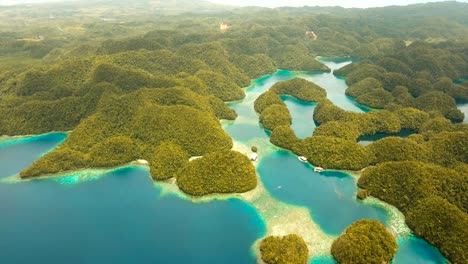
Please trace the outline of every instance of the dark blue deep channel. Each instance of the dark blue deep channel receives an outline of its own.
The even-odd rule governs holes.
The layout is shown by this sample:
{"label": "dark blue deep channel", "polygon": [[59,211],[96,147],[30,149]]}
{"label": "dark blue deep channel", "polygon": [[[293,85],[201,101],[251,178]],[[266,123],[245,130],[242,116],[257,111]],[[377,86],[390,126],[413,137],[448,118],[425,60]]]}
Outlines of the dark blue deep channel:
{"label": "dark blue deep channel", "polygon": [[[135,167],[125,167],[108,173],[91,181],[74,184],[61,184],[60,179],[33,180],[16,183],[0,183],[0,264],[47,263],[51,264],[72,263],[203,263],[255,263],[256,259],[251,249],[255,240],[264,235],[265,229],[264,224],[253,207],[237,199],[204,203],[194,203],[172,195],[162,195],[161,189],[153,184],[146,169]],[[50,136],[40,136],[23,140],[7,141],[0,144],[0,179],[18,172],[39,156],[62,141],[63,137],[57,134]]]}

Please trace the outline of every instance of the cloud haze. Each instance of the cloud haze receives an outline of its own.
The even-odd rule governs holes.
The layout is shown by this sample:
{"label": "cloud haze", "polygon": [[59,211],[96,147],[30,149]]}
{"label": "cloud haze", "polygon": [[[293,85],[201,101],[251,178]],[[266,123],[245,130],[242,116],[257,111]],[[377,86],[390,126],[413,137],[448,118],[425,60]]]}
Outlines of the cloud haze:
{"label": "cloud haze", "polygon": [[[288,6],[317,6],[315,5],[324,6],[332,6],[355,7],[372,7],[394,5],[405,5],[417,3],[435,2],[439,2],[442,0],[434,0],[430,1],[426,0],[209,0],[207,1],[218,3],[228,4],[233,5],[248,6],[252,6],[252,5],[269,7]],[[467,0],[462,1],[457,2],[468,2]]]}
{"label": "cloud haze", "polygon": [[[315,5],[324,6],[331,6],[354,7],[372,7],[394,5],[405,5],[417,3],[434,2],[438,2],[443,0],[204,0],[210,2],[217,3],[241,6],[253,6],[251,5],[268,7],[291,6],[317,6]],[[8,5],[29,3],[50,2],[68,2],[73,0],[0,0],[0,5]],[[468,0],[458,0],[458,2],[468,2]]]}

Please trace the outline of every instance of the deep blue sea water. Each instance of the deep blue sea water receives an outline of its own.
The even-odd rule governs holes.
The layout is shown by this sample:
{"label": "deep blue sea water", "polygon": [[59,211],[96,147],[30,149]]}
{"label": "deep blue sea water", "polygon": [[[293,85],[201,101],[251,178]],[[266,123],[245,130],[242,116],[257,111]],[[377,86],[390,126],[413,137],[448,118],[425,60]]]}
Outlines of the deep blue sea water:
{"label": "deep blue sea water", "polygon": [[[87,182],[68,184],[74,182],[58,178],[54,178],[13,183],[0,182],[0,249],[0,263],[187,263],[255,263],[255,257],[250,249],[254,241],[265,234],[265,225],[255,209],[251,206],[237,199],[199,203],[194,203],[171,194],[163,194],[161,187],[153,184],[146,169],[139,167],[124,167]],[[266,188],[272,196],[284,202],[309,208],[312,217],[324,231],[330,234],[338,234],[354,221],[363,217],[378,219],[385,223],[388,214],[381,208],[365,204],[355,199],[356,188],[354,178],[342,172],[332,171],[320,174],[314,173],[311,166],[298,162],[295,156],[285,151],[277,151],[263,158],[257,169]],[[280,70],[274,74],[255,80],[247,90],[246,99],[228,104],[239,113],[239,119],[223,127],[236,140],[244,142],[257,138],[268,139],[268,133],[258,123],[258,116],[253,109],[253,100],[277,82],[298,76],[313,81],[327,89],[328,97],[341,107],[350,111],[363,112],[368,110],[343,94],[346,86],[343,80],[330,73],[296,73]],[[22,139],[13,139],[0,142],[0,179],[16,174],[46,152],[63,142],[66,136],[60,132]],[[445,263],[444,259],[436,249],[423,240],[413,237],[399,239],[399,249],[393,263]],[[293,117],[293,128],[300,137],[311,136],[315,124],[309,119],[315,105],[283,97]],[[331,59],[324,62],[333,70],[350,62],[343,59],[336,63]],[[336,263],[330,256],[312,258],[309,263]]]}
{"label": "deep blue sea water", "polygon": [[[264,223],[253,207],[238,199],[200,203],[194,203],[172,195],[162,195],[161,188],[154,185],[146,169],[138,167],[125,167],[108,173],[94,180],[77,184],[62,184],[68,182],[57,178],[27,181],[19,183],[0,183],[0,246],[1,250],[0,263],[20,264],[25,263],[169,263],[255,263],[256,259],[251,249],[252,244],[265,233]],[[24,169],[25,160],[30,161],[36,159],[46,151],[61,142],[64,138],[59,134],[30,138],[26,141],[16,140],[17,144],[5,142],[8,147],[0,147],[0,179]]]}

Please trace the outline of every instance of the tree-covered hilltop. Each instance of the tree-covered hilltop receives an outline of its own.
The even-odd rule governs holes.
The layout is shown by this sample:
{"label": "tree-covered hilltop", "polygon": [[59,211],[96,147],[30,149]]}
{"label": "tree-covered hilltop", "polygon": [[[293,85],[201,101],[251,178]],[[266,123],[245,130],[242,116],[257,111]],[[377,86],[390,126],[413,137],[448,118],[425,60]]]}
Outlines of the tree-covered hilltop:
{"label": "tree-covered hilltop", "polygon": [[248,191],[254,189],[257,184],[257,178],[254,166],[248,157],[238,152],[230,150],[220,151],[211,152],[201,158],[192,161],[183,166],[177,173],[177,184],[182,191],[195,196],[199,196],[216,193],[239,193]]}
{"label": "tree-covered hilltop", "polygon": [[340,74],[346,76],[346,82],[351,86],[346,90],[346,94],[355,97],[359,103],[375,108],[412,107],[427,112],[437,111],[449,119],[456,121],[462,121],[464,117],[463,113],[456,108],[456,101],[468,101],[468,91],[467,87],[452,81],[468,75],[468,57],[464,51],[468,43],[464,42],[454,42],[448,41],[440,43],[429,43],[416,41],[407,46],[397,50],[393,53],[381,56],[375,55],[371,59],[352,64],[336,71],[335,74]]}
{"label": "tree-covered hilltop", "polygon": [[383,224],[376,220],[365,219],[353,223],[333,242],[331,252],[335,259],[341,264],[366,263],[375,264],[390,263],[397,250],[397,245],[395,237],[387,230]]}
{"label": "tree-covered hilltop", "polygon": [[270,236],[265,238],[261,241],[260,246],[261,257],[264,262],[268,264],[303,264],[307,263],[308,259],[308,249],[306,244],[302,237],[295,234],[291,234],[286,236],[281,237],[277,236]]}
{"label": "tree-covered hilltop", "polygon": [[276,83],[269,89],[279,95],[289,95],[306,102],[320,102],[326,98],[326,90],[319,86],[311,82],[304,79],[298,78],[293,78],[295,79]]}
{"label": "tree-covered hilltop", "polygon": [[379,164],[375,167],[366,169],[359,180],[358,185],[365,190],[366,195],[371,195],[396,206],[405,215],[407,224],[414,230],[417,235],[424,238],[440,249],[442,253],[455,263],[462,263],[466,261],[468,247],[466,241],[468,226],[468,202],[466,194],[468,187],[468,177],[465,171],[460,172],[433,164],[416,161],[396,161]]}
{"label": "tree-covered hilltop", "polygon": [[326,91],[318,85],[303,79],[295,78],[291,80],[279,82],[274,85],[267,91],[259,96],[254,103],[254,108],[256,112],[260,114],[259,119],[265,129],[272,131],[277,127],[291,125],[292,123],[292,118],[286,105],[280,97],[280,95],[285,95],[292,96],[304,101],[311,102],[319,102],[326,99]]}
{"label": "tree-covered hilltop", "polygon": [[[255,170],[245,156],[230,151],[233,142],[221,128],[219,119],[236,119],[236,113],[223,102],[242,99],[251,80],[281,69],[304,71],[330,71],[316,60],[316,56],[349,56],[361,59],[333,73],[345,76],[349,87],[346,92],[360,103],[380,110],[367,113],[353,113],[341,109],[325,98],[325,92],[309,82],[299,79],[279,83],[258,98],[254,105],[265,128],[273,130],[270,139],[273,144],[291,150],[328,169],[337,168],[358,170],[366,168],[359,182],[361,197],[371,195],[395,205],[405,214],[408,225],[419,235],[438,247],[454,263],[466,262],[466,176],[468,172],[467,125],[458,123],[464,118],[455,103],[468,101],[468,84],[459,80],[468,78],[468,26],[466,18],[468,4],[453,2],[366,9],[346,9],[337,7],[265,8],[236,8],[189,1],[148,1],[108,0],[42,5],[0,8],[0,135],[36,134],[54,131],[73,131],[63,144],[37,161],[21,173],[22,178],[86,168],[117,166],[139,159],[147,159],[153,179],[160,180],[175,177],[182,190],[194,195],[248,191],[256,186]],[[312,137],[300,140],[290,126],[291,118],[280,94],[289,94],[304,100],[318,102],[313,117],[319,125]],[[397,134],[402,129],[411,129],[416,133],[405,139],[385,138],[365,147],[357,144],[360,136],[381,133]],[[190,162],[187,157],[205,155],[202,159]],[[245,170],[237,172],[234,163]]]}
{"label": "tree-covered hilltop", "polygon": [[[232,148],[232,142],[228,135],[222,130],[209,103],[209,99],[192,92],[186,88],[167,88],[165,89],[140,89],[134,92],[122,95],[112,95],[101,100],[95,113],[84,120],[77,126],[63,144],[34,163],[21,173],[21,177],[31,177],[71,170],[93,167],[110,167],[124,164],[139,158],[151,161],[158,145],[166,141],[170,141],[181,147],[188,155],[195,156],[203,155],[215,151]],[[57,153],[69,153],[61,156]],[[76,160],[83,161],[78,164]]]}

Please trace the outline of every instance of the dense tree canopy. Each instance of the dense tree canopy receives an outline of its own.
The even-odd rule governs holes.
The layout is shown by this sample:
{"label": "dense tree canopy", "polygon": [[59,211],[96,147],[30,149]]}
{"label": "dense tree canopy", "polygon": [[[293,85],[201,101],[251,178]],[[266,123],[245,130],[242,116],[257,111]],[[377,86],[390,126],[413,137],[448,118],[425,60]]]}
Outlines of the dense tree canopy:
{"label": "dense tree canopy", "polygon": [[300,144],[295,145],[293,149],[295,153],[306,157],[312,164],[326,168],[342,169],[349,170],[359,170],[368,166],[374,158],[371,152],[365,148],[351,141],[334,137],[318,136],[314,136],[302,140]]}
{"label": "dense tree canopy", "polygon": [[237,151],[218,151],[212,152],[199,159],[194,160],[187,164],[178,171],[177,176],[177,184],[181,190],[191,195],[198,196],[215,193],[239,193],[248,191],[254,189],[257,184],[257,179],[255,169],[248,157],[238,152]]}
{"label": "dense tree canopy", "polygon": [[299,78],[295,78],[288,81],[279,82],[272,86],[270,90],[278,94],[284,94],[292,96],[297,98],[303,101],[312,102],[318,102],[324,100],[326,97],[326,91],[319,86],[313,83],[303,79]]}
{"label": "dense tree canopy", "polygon": [[[367,113],[355,113],[341,109],[328,100],[323,89],[303,79],[280,82],[258,98],[254,106],[265,128],[272,130],[270,142],[305,156],[313,163],[328,168],[357,170],[373,165],[377,166],[365,170],[359,182],[362,191],[395,205],[405,214],[408,224],[416,233],[438,247],[454,263],[466,262],[466,176],[468,172],[467,125],[458,123],[465,117],[457,108],[457,103],[468,101],[468,85],[462,80],[468,76],[468,30],[466,19],[468,4],[455,2],[432,3],[412,6],[365,9],[345,9],[337,7],[312,7],[265,9],[233,8],[192,1],[177,4],[172,1],[124,1],[119,6],[105,1],[89,1],[83,3],[4,7],[0,16],[0,135],[38,134],[53,131],[73,131],[64,143],[35,162],[20,174],[23,178],[93,167],[118,166],[137,159],[148,160],[153,178],[159,180],[175,176],[181,189],[193,195],[224,192],[243,192],[256,186],[255,170],[245,156],[230,151],[233,142],[221,128],[219,119],[234,119],[238,115],[223,102],[244,99],[243,87],[249,86],[251,80],[280,69],[303,71],[330,71],[315,58],[321,56],[355,56],[360,60],[333,72],[345,78],[349,87],[345,92],[362,104],[380,110]],[[319,125],[312,137],[300,141],[290,126],[291,116],[280,96],[285,94],[317,103],[313,118]],[[362,136],[383,133],[395,134],[404,128],[418,132],[406,139],[386,138],[364,147],[355,142]],[[232,28],[219,30],[220,18]],[[189,163],[188,156],[206,156]],[[128,6],[122,13],[121,6]]]}
{"label": "dense tree canopy", "polygon": [[308,249],[306,244],[304,240],[299,236],[295,234],[291,234],[283,237],[274,236],[270,236],[263,239],[260,244],[261,257],[264,262],[268,264],[302,264],[307,263],[308,257]]}
{"label": "dense tree canopy", "polygon": [[383,263],[390,263],[397,250],[397,245],[395,237],[387,230],[383,224],[376,220],[365,219],[356,222],[349,226],[340,237],[333,242],[331,252],[335,259],[341,264],[364,263],[380,264]]}
{"label": "dense tree canopy", "polygon": [[163,180],[171,178],[175,176],[178,171],[181,167],[185,166],[189,159],[189,156],[185,150],[180,146],[176,144],[168,141],[162,143],[154,149],[154,153],[149,162],[150,164],[150,172],[153,178],[157,180]]}

